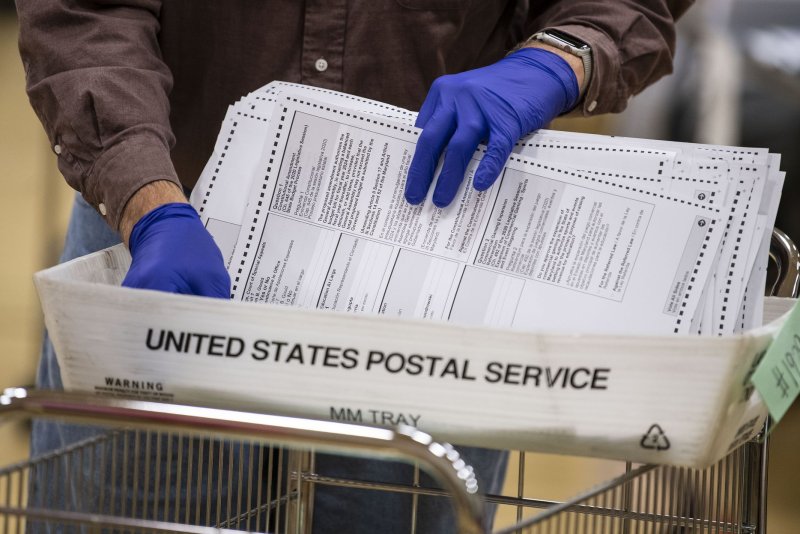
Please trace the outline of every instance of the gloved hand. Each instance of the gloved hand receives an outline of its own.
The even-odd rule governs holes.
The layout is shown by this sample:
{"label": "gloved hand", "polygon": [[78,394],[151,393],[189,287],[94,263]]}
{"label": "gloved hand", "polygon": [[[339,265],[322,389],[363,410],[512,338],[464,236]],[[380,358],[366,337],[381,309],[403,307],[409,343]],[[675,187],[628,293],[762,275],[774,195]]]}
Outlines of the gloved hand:
{"label": "gloved hand", "polygon": [[560,114],[571,109],[578,101],[579,89],[575,73],[566,61],[554,53],[539,48],[523,48],[489,66],[453,75],[442,76],[435,81],[418,115],[416,126],[422,129],[408,174],[404,196],[410,204],[419,204],[425,199],[441,154],[445,150],[444,163],[433,194],[433,203],[438,207],[448,206],[454,198],[464,177],[469,162],[479,143],[488,140],[487,150],[474,176],[474,187],[480,191],[488,189],[498,177],[516,142],[524,135],[543,126]]}
{"label": "gloved hand", "polygon": [[168,203],[160,206],[147,213],[135,224],[129,238],[129,247],[132,257],[131,266],[122,284],[126,287],[160,290],[175,293],[224,298],[230,298],[230,279],[225,267],[221,252],[203,225],[197,213],[191,205],[183,203]]}

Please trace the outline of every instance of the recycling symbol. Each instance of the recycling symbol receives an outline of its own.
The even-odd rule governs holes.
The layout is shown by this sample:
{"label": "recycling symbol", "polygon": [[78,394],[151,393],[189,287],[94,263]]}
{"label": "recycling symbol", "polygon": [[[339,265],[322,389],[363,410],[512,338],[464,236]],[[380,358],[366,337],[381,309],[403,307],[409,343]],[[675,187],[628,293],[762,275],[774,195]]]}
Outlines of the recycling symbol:
{"label": "recycling symbol", "polygon": [[650,449],[661,451],[670,449],[670,442],[663,430],[658,424],[652,424],[646,434],[643,435],[640,444],[641,448]]}

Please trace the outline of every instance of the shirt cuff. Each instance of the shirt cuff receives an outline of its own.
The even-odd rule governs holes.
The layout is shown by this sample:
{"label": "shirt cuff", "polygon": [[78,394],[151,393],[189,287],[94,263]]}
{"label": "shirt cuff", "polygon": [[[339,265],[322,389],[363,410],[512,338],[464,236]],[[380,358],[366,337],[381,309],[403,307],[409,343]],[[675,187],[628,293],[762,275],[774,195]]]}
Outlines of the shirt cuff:
{"label": "shirt cuff", "polygon": [[579,113],[585,116],[621,111],[627,106],[627,100],[623,88],[621,77],[621,62],[618,48],[607,34],[590,26],[574,24],[576,25],[563,25],[545,28],[542,30],[557,30],[567,34],[589,45],[592,50],[593,71],[582,99],[578,106],[572,113]]}
{"label": "shirt cuff", "polygon": [[159,137],[145,134],[127,138],[104,151],[94,164],[88,174],[81,192],[85,200],[98,210],[112,229],[118,231],[123,211],[127,203],[136,191],[151,182],[165,180],[173,182],[180,187],[180,183],[170,157],[169,149]]}

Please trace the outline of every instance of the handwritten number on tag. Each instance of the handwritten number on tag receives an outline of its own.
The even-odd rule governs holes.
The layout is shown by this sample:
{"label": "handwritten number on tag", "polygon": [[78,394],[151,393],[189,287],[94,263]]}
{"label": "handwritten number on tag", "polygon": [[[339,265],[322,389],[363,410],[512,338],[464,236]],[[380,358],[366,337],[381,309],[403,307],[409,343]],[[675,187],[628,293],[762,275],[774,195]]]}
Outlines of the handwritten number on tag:
{"label": "handwritten number on tag", "polygon": [[780,389],[782,398],[788,397],[788,390],[789,388],[784,376],[784,374],[779,367],[773,367],[772,372],[775,378],[776,382],[776,387]]}
{"label": "handwritten number on tag", "polygon": [[800,393],[800,304],[795,303],[788,315],[758,364],[751,378],[752,383],[766,404],[775,423],[780,421]]}
{"label": "handwritten number on tag", "polygon": [[783,358],[779,361],[778,365],[773,366],[772,371],[776,386],[780,391],[783,398],[789,397],[790,393],[794,394],[800,387],[800,335],[795,334],[788,351],[786,351]]}
{"label": "handwritten number on tag", "polygon": [[797,379],[800,378],[800,372],[793,352],[786,352],[784,359],[784,363],[790,377],[795,388],[799,386]]}

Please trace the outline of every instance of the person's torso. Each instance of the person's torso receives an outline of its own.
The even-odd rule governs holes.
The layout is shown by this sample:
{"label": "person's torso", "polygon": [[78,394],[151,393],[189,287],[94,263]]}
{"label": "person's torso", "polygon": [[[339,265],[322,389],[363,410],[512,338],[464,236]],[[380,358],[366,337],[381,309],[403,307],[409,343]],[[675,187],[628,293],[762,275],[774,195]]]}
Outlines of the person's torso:
{"label": "person's torso", "polygon": [[171,122],[177,141],[172,157],[182,182],[192,187],[210,153],[227,107],[244,95],[273,80],[299,82],[354,94],[417,110],[433,80],[440,75],[482,66],[498,60],[520,36],[514,25],[524,0],[349,0],[327,1],[271,0],[168,0],[163,3],[159,38],[164,59],[173,74],[174,84],[171,96]]}

